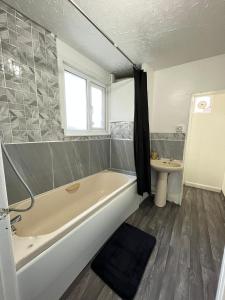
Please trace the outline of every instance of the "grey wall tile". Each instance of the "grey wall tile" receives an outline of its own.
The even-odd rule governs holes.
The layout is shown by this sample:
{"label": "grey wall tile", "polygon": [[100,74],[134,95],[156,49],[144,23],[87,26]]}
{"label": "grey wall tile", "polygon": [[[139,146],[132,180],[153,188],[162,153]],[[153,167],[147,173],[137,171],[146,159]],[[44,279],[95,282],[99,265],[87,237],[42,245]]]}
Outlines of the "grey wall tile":
{"label": "grey wall tile", "polygon": [[112,139],[133,139],[133,122],[124,121],[121,121],[117,122],[111,122],[110,125],[110,131]]}
{"label": "grey wall tile", "polygon": [[133,145],[133,141],[125,140],[113,140],[112,138],[111,143],[111,168],[116,169],[135,172],[134,157]]}
{"label": "grey wall tile", "polygon": [[184,141],[180,141],[162,140],[151,140],[151,150],[153,151],[157,151],[158,154],[160,158],[169,158],[181,160],[183,159],[184,143]]}
{"label": "grey wall tile", "polygon": [[[7,138],[6,142],[28,142],[44,140],[63,140],[64,137],[61,126],[59,99],[56,95],[58,94],[58,75],[57,64],[56,41],[54,36],[49,32],[25,16],[8,6],[0,0],[0,24],[1,46],[2,54],[0,66],[0,84],[1,88],[0,99],[1,104],[0,113],[1,120],[0,125],[0,132],[4,132],[5,128],[3,124],[8,123],[15,130],[7,133],[12,136],[10,140],[7,135],[0,135]],[[51,108],[55,111],[50,115],[45,129],[40,128],[39,120],[41,117],[41,112],[34,117],[27,113],[23,116],[18,116],[18,112],[14,112],[15,109],[19,111],[19,107],[10,107],[10,119],[7,118],[4,108],[7,102],[24,105],[26,112],[35,107],[39,110],[47,110]],[[45,106],[45,103],[38,101],[38,95],[43,95],[48,97],[48,102],[53,104]],[[4,68],[2,67],[4,62]]]}
{"label": "grey wall tile", "polygon": [[[48,143],[34,143],[30,144],[28,143],[26,144],[10,144],[6,146],[8,151],[18,170],[31,189],[34,194],[36,195],[52,189],[53,185],[52,163],[52,159]],[[10,203],[16,202],[21,200],[27,197],[27,193],[24,193],[24,190],[21,185],[18,181],[17,177],[12,172],[11,168],[6,162],[5,167],[7,188],[8,196]]]}
{"label": "grey wall tile", "polygon": [[28,142],[28,138],[27,131],[25,130],[14,130],[12,127],[12,141],[13,143],[17,143]]}
{"label": "grey wall tile", "polygon": [[6,89],[2,87],[0,87],[0,101],[7,102],[8,102],[7,96],[6,93]]}
{"label": "grey wall tile", "polygon": [[90,158],[89,155],[89,146],[88,141],[73,141],[71,142],[73,149],[74,155],[72,160],[72,164],[73,172],[75,180],[78,179],[82,178],[89,175]]}
{"label": "grey wall tile", "polygon": [[28,141],[30,142],[41,141],[41,134],[40,130],[29,130],[27,131]]}
{"label": "grey wall tile", "polygon": [[[17,202],[25,199],[29,197],[28,196],[27,192],[12,169],[5,157],[3,155],[4,165],[5,175],[7,192],[8,200],[10,205]],[[23,177],[25,178],[24,174]]]}
{"label": "grey wall tile", "polygon": [[[8,144],[7,149],[18,170],[34,194],[36,195],[81,178],[108,168],[110,160],[110,141],[108,138],[107,140],[79,141],[36,143]],[[9,203],[11,204],[24,199],[28,197],[27,193],[14,173],[6,160],[4,160],[7,188]],[[28,131],[30,135],[28,138],[34,139],[34,134],[41,134]]]}
{"label": "grey wall tile", "polygon": [[7,143],[11,143],[12,141],[12,133],[11,124],[2,124],[0,121],[1,126],[0,127],[0,137],[4,139],[3,140]]}
{"label": "grey wall tile", "polygon": [[109,164],[110,160],[109,156],[110,152],[110,141],[108,140],[95,140],[97,141],[91,140],[93,141],[89,141],[90,161],[90,174],[93,174],[102,170],[107,169],[110,167]]}
{"label": "grey wall tile", "polygon": [[151,167],[151,188],[152,192],[155,192],[156,190],[156,188],[158,176],[157,172],[153,169]]}
{"label": "grey wall tile", "polygon": [[151,133],[151,140],[165,140],[178,141],[176,140],[180,141],[185,140],[185,133]]}
{"label": "grey wall tile", "polygon": [[4,115],[8,115],[9,113],[9,104],[4,102],[1,102],[0,105],[0,116]]}
{"label": "grey wall tile", "polygon": [[53,183],[54,187],[58,187],[67,183],[74,181],[73,169],[71,163],[73,159],[74,152],[73,151],[73,147],[71,142],[63,142],[61,143],[57,142],[49,143],[51,151],[52,158],[53,164],[53,170],[54,178]]}

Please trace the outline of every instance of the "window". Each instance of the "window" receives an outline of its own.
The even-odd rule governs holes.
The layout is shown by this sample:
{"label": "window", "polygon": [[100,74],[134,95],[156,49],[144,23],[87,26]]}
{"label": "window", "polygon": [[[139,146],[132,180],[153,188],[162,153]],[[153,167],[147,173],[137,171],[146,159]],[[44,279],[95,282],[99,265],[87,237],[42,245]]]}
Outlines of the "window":
{"label": "window", "polygon": [[69,68],[64,69],[65,91],[65,134],[70,135],[94,135],[107,133],[106,130],[106,87],[86,76],[73,71]]}

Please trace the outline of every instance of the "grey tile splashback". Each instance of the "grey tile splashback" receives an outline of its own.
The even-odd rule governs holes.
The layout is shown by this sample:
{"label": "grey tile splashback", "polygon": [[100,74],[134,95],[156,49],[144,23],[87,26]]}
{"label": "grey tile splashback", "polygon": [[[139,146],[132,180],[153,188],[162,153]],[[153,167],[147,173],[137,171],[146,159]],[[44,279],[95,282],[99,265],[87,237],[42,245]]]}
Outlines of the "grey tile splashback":
{"label": "grey tile splashback", "polygon": [[174,159],[183,160],[183,156],[185,139],[185,134],[183,133],[151,133],[151,150],[153,151],[157,151],[158,154],[160,158],[169,158]]}
{"label": "grey tile splashback", "polygon": [[110,167],[110,140],[92,140],[90,141],[89,142],[90,156],[89,158],[90,162],[90,166],[89,168],[90,174],[93,174],[102,170],[107,169]]}
{"label": "grey tile splashback", "polygon": [[[83,139],[74,141],[54,142],[41,142],[12,144],[8,144],[7,148],[12,158],[21,174],[28,184],[34,193],[36,195],[73,181],[103,170],[110,168],[130,172],[135,172],[133,146],[133,140],[129,139],[113,139],[97,137],[91,140],[88,136]],[[27,194],[23,187],[8,164],[6,160],[4,161],[5,167],[6,179],[8,196],[10,204],[14,203],[23,199],[27,198]],[[169,140],[158,139],[152,141],[152,148],[156,149],[161,157],[170,157],[182,160],[183,146],[184,141],[180,140],[173,141]]]}
{"label": "grey tile splashback", "polygon": [[184,141],[185,139],[185,133],[151,133],[150,136],[151,140],[162,140],[179,141]]}
{"label": "grey tile splashback", "polygon": [[[129,149],[133,148],[133,130],[134,122],[121,121],[119,122],[110,122],[111,140],[111,167],[114,168],[132,171],[135,169],[133,165],[126,164],[128,159],[134,161],[133,152]],[[185,133],[150,133],[151,145],[151,150],[158,151],[159,157],[176,159],[183,160],[183,155],[185,139]]]}
{"label": "grey tile splashback", "polygon": [[166,158],[182,160],[183,159],[184,141],[179,141],[161,140],[151,140],[151,150],[153,151],[157,151],[158,154],[160,158]]}
{"label": "grey tile splashback", "polygon": [[[119,139],[111,139],[111,168],[116,169],[128,171],[135,171],[134,160],[133,144],[133,140]],[[157,140],[151,140],[151,150],[154,150],[158,152],[160,158],[169,158],[174,159],[183,160],[184,141]]]}
{"label": "grey tile splashback", "polygon": [[[35,195],[45,192],[54,188],[73,181],[100,171],[104,169],[108,169],[110,161],[109,156],[110,142],[109,138],[104,140],[88,141],[47,142],[43,143],[8,144],[7,149],[19,171]],[[8,163],[4,158],[7,190],[9,202],[11,204],[26,198],[28,197],[26,192],[8,164]]]}
{"label": "grey tile splashback", "polygon": [[131,140],[120,140],[112,139],[111,142],[111,168],[114,169],[123,170],[128,171],[135,172],[134,159],[133,145],[133,141]]}

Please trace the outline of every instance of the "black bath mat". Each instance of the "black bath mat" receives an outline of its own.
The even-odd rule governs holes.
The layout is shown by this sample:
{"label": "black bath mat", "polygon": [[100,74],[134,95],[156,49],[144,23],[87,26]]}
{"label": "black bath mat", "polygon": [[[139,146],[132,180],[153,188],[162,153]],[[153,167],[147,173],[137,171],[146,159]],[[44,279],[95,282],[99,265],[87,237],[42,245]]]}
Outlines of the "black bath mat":
{"label": "black bath mat", "polygon": [[123,223],[119,228],[106,243],[93,261],[91,265],[94,272],[112,289],[123,299],[130,300],[134,297],[145,269],[147,262],[156,242],[156,238],[126,223]]}

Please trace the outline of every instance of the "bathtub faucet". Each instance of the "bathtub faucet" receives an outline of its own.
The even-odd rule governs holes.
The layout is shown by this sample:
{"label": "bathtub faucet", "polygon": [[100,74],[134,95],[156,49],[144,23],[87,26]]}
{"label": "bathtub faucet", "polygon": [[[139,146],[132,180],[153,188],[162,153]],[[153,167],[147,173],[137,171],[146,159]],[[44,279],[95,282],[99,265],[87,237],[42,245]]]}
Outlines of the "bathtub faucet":
{"label": "bathtub faucet", "polygon": [[10,220],[11,228],[12,228],[12,232],[15,232],[16,230],[15,226],[13,225],[21,221],[22,220],[22,216],[20,215],[18,215],[16,216]]}

